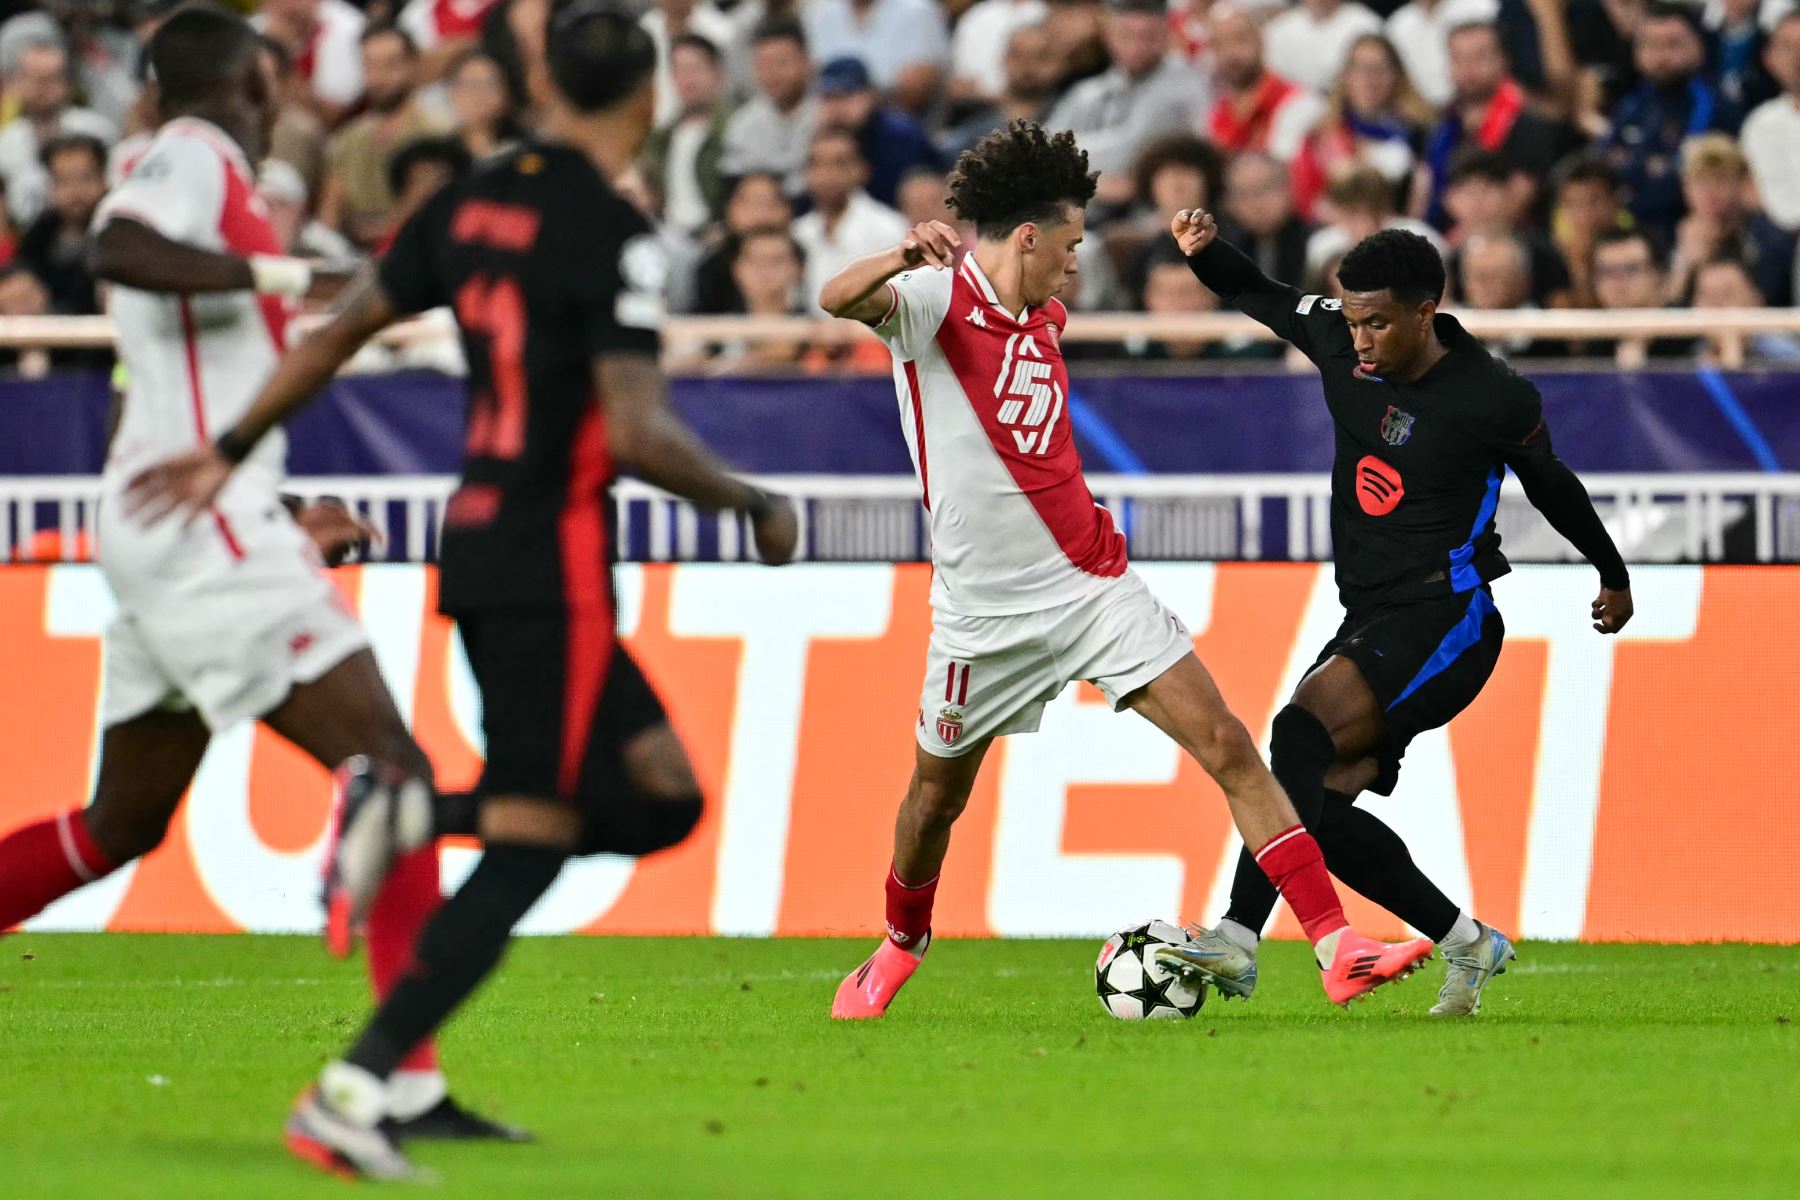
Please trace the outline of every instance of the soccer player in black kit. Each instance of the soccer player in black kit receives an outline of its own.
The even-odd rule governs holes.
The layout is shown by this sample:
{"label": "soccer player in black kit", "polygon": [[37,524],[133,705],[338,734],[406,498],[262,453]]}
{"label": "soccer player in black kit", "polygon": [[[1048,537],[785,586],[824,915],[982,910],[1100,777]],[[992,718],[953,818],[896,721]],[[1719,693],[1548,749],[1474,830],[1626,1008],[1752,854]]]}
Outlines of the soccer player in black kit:
{"label": "soccer player in black kit", "polygon": [[[1176,214],[1171,231],[1201,283],[1299,349],[1318,367],[1337,434],[1331,488],[1336,577],[1346,620],[1272,724],[1271,769],[1318,842],[1332,874],[1440,944],[1448,970],[1433,1015],[1477,1013],[1482,989],[1515,956],[1508,937],[1465,914],[1418,868],[1396,832],[1353,801],[1363,790],[1391,795],[1406,747],[1418,733],[1446,725],[1478,696],[1497,662],[1505,630],[1488,584],[1509,571],[1494,521],[1501,483],[1510,468],[1530,501],[1600,572],[1601,588],[1590,613],[1597,632],[1616,634],[1633,614],[1627,569],[1577,476],[1554,455],[1537,388],[1489,353],[1452,317],[1436,312],[1446,283],[1443,261],[1425,238],[1398,229],[1376,233],[1349,251],[1339,267],[1343,301],[1312,295],[1269,279],[1246,255],[1218,237],[1213,217],[1197,209]],[[1201,930],[1193,946],[1163,951],[1171,965],[1204,976],[1228,996],[1249,997],[1256,983],[1255,949],[1277,895],[1247,854],[1238,863],[1228,912],[1217,929]]]}
{"label": "soccer player in black kit", "polygon": [[290,1115],[286,1138],[293,1153],[336,1174],[405,1179],[416,1173],[380,1124],[386,1079],[413,1045],[438,1027],[498,963],[513,926],[552,884],[569,854],[648,854],[684,840],[703,807],[689,762],[648,682],[614,637],[610,488],[616,465],[705,507],[746,512],[764,561],[783,563],[794,552],[798,525],[791,505],[730,476],[667,406],[657,358],[667,262],[646,220],[608,184],[634,161],[652,128],[655,47],[624,0],[579,0],[553,8],[545,41],[545,133],[441,192],[407,224],[372,278],[326,327],[289,354],[244,418],[213,445],[140,474],[130,495],[145,514],[203,510],[258,438],[299,409],[371,336],[403,315],[447,305],[454,309],[470,368],[464,478],[445,509],[439,607],[455,619],[482,697],[487,760],[474,798],[434,797],[368,777],[347,791],[327,884],[355,911],[366,906],[394,854],[446,834],[479,834],[485,847],[477,866],[421,933],[411,966],[344,1057],[330,1062]]}

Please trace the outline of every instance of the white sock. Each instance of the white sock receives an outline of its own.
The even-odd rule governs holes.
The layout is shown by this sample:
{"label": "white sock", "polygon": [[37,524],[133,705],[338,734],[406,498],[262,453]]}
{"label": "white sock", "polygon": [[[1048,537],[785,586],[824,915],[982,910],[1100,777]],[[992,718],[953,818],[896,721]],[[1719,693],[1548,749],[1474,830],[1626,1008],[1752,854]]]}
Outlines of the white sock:
{"label": "white sock", "polygon": [[1335,958],[1336,950],[1341,936],[1349,926],[1344,926],[1326,935],[1314,944],[1315,958],[1321,970],[1328,969]]}
{"label": "white sock", "polygon": [[1229,918],[1224,918],[1218,923],[1217,930],[1235,944],[1249,954],[1256,955],[1260,939],[1258,933],[1241,923]]}
{"label": "white sock", "polygon": [[1480,927],[1473,917],[1464,910],[1458,916],[1451,930],[1438,944],[1443,945],[1463,945],[1475,942],[1481,935]]}
{"label": "white sock", "polygon": [[387,1113],[387,1087],[383,1080],[364,1069],[340,1060],[333,1060],[323,1069],[319,1077],[319,1090],[330,1107],[357,1125],[373,1128]]}
{"label": "white sock", "polygon": [[387,1115],[402,1121],[417,1117],[437,1106],[447,1095],[447,1079],[441,1070],[403,1070],[395,1071],[387,1083]]}

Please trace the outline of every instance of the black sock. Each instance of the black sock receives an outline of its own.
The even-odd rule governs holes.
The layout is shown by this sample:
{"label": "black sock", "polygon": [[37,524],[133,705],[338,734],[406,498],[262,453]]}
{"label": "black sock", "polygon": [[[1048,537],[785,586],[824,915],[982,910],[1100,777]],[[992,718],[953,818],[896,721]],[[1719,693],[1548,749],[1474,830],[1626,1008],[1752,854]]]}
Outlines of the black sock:
{"label": "black sock", "polygon": [[[1271,742],[1271,769],[1309,833],[1318,825],[1323,801],[1324,780],[1335,759],[1336,751],[1328,731],[1315,715],[1291,703],[1275,717]],[[1234,877],[1230,903],[1225,916],[1260,935],[1276,903],[1279,893],[1247,848],[1241,853]]]}
{"label": "black sock", "polygon": [[567,855],[561,849],[504,843],[489,846],[463,885],[439,909],[420,934],[413,963],[374,1016],[345,1060],[385,1080],[412,1048],[441,1025],[499,963],[513,927],[553,883]]}
{"label": "black sock", "polygon": [[1345,885],[1378,904],[1437,942],[1450,933],[1461,911],[1418,867],[1401,837],[1374,814],[1355,805],[1353,797],[1325,791],[1323,813],[1314,832],[1329,870]]}
{"label": "black sock", "polygon": [[457,793],[439,793],[434,800],[434,829],[436,836],[479,836],[480,795],[473,792]]}

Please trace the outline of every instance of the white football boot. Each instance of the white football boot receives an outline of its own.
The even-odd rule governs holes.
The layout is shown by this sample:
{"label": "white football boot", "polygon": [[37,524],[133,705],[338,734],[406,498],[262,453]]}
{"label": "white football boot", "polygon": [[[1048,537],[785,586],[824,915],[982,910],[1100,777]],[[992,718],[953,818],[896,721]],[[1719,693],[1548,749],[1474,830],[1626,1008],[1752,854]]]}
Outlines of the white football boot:
{"label": "white football boot", "polygon": [[1257,980],[1257,965],[1254,953],[1245,949],[1224,933],[1214,928],[1189,926],[1190,939],[1186,944],[1158,946],[1155,953],[1156,960],[1172,972],[1193,983],[1209,983],[1225,998],[1249,998],[1254,991]]}
{"label": "white football boot", "polygon": [[1429,1011],[1433,1016],[1474,1015],[1480,1011],[1481,992],[1492,978],[1505,972],[1507,963],[1517,959],[1513,944],[1504,934],[1478,921],[1480,936],[1468,943],[1439,945],[1447,965],[1445,980],[1440,990],[1437,1004]]}

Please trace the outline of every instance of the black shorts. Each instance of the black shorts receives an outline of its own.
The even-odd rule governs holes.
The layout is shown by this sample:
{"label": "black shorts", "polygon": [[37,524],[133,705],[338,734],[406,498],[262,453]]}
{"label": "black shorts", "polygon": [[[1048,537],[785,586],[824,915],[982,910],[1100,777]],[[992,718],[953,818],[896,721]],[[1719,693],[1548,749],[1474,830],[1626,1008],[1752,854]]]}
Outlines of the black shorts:
{"label": "black shorts", "polygon": [[486,757],[478,792],[483,796],[553,797],[577,807],[584,813],[623,794],[626,782],[622,749],[636,735],[667,720],[664,708],[634,660],[617,642],[612,613],[598,606],[590,610],[481,610],[453,613],[482,699]]}
{"label": "black shorts", "polygon": [[1334,638],[1321,653],[1314,667],[1337,655],[1357,665],[1386,714],[1386,739],[1377,752],[1379,774],[1369,790],[1389,796],[1396,785],[1401,759],[1417,734],[1446,725],[1476,698],[1495,668],[1504,638],[1504,624],[1486,585],[1469,592],[1350,613]]}

